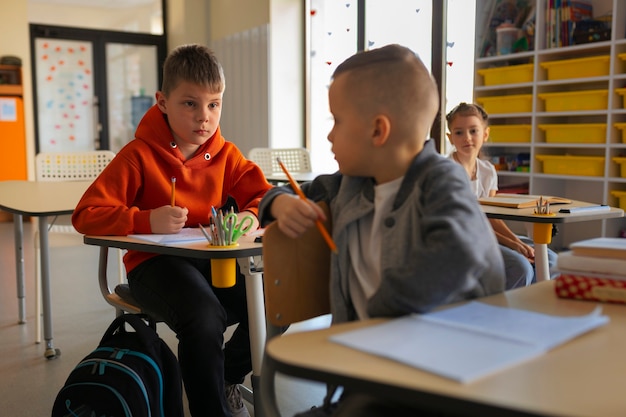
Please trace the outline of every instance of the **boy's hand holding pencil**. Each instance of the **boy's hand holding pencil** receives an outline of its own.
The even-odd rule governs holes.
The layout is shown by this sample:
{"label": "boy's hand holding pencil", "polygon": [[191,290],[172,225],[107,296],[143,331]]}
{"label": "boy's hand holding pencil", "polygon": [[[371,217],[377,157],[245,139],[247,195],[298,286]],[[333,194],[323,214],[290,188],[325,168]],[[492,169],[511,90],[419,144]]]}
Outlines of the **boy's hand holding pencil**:
{"label": "boy's hand holding pencil", "polygon": [[150,221],[151,233],[162,234],[169,234],[178,233],[185,225],[187,221],[188,209],[183,207],[176,206],[176,177],[171,177],[171,186],[169,204],[150,210]]}
{"label": "boy's hand holding pencil", "polygon": [[178,233],[185,225],[187,221],[188,209],[183,207],[173,207],[168,204],[163,206],[150,210],[150,221],[151,233],[164,234]]}
{"label": "boy's hand holding pencil", "polygon": [[325,215],[321,208],[307,199],[300,187],[290,174],[285,166],[278,157],[277,162],[286,175],[294,192],[299,196],[298,200],[294,199],[290,196],[279,196],[275,199],[281,198],[281,202],[277,205],[275,201],[272,205],[272,212],[278,221],[278,227],[288,236],[294,238],[299,236],[310,227],[315,224],[321,234],[331,250],[337,254],[337,248],[332,238],[324,226],[321,220],[325,220]]}

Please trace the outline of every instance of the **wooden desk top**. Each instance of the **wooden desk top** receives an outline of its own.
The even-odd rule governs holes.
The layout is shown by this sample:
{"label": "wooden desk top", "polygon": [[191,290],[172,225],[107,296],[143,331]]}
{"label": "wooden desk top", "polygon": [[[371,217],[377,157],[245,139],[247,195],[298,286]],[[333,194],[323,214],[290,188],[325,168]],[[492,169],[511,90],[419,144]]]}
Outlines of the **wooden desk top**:
{"label": "wooden desk top", "polygon": [[217,247],[209,245],[206,241],[200,241],[196,242],[163,244],[151,242],[129,236],[97,236],[85,235],[84,240],[85,244],[135,250],[139,251],[196,258],[223,259],[237,257],[257,256],[262,255],[262,244],[248,241],[240,240],[238,246],[234,247]]}
{"label": "wooden desk top", "polygon": [[41,216],[71,214],[82,196],[92,181],[36,181],[14,180],[16,181],[0,181],[0,208],[9,212],[17,214],[36,216]]}
{"label": "wooden desk top", "polygon": [[[382,322],[382,319],[343,324],[317,331],[287,334],[270,340],[266,348],[267,353],[278,369],[290,375],[346,385],[394,398],[412,401],[417,404],[429,404],[438,410],[465,415],[498,416],[529,416],[533,415],[583,417],[620,416],[626,414],[626,396],[623,389],[626,384],[626,361],[623,356],[626,351],[626,305],[602,304],[604,314],[611,316],[609,325],[596,329],[552,350],[546,354],[514,367],[491,375],[470,384],[463,384],[383,358],[348,348],[329,341],[328,337],[333,334]],[[588,314],[598,303],[561,299],[554,294],[553,280],[479,300],[497,306],[505,306],[564,316]]]}
{"label": "wooden desk top", "polygon": [[612,207],[608,210],[596,211],[584,211],[572,213],[560,213],[559,209],[566,208],[592,206],[597,206],[597,204],[580,201],[572,201],[572,204],[560,204],[551,206],[551,210],[555,216],[543,216],[534,214],[534,208],[525,208],[521,209],[515,208],[509,208],[486,205],[481,205],[481,208],[486,215],[491,218],[497,218],[505,220],[523,221],[537,223],[565,223],[587,221],[623,217],[625,211],[619,208]]}

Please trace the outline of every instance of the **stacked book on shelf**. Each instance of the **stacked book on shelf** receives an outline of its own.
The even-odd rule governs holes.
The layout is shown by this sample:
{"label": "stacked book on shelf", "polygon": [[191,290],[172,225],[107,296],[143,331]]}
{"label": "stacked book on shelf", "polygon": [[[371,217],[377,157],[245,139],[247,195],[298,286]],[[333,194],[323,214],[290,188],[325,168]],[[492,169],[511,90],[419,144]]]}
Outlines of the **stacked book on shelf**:
{"label": "stacked book on shelf", "polygon": [[548,0],[546,3],[546,21],[547,47],[549,48],[570,46],[576,43],[574,37],[574,31],[578,22],[592,19],[593,13],[592,4],[590,0]]}
{"label": "stacked book on shelf", "polygon": [[555,289],[557,296],[564,298],[569,298],[626,304],[626,238],[595,238],[576,242],[570,245],[570,251],[559,253],[557,261],[557,268],[560,274],[556,280]]}

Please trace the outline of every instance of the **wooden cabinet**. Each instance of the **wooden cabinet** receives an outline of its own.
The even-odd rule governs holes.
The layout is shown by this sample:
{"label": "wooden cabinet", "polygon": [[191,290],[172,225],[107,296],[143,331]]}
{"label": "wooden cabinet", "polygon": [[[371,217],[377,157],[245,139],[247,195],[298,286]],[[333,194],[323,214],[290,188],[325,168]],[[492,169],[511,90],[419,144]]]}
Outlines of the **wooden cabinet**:
{"label": "wooden cabinet", "polygon": [[[610,28],[610,40],[608,32],[597,36],[598,41],[561,46],[553,46],[549,34],[553,20],[548,6],[552,0],[538,0],[528,2],[534,6],[534,38],[528,51],[476,58],[475,101],[485,106],[489,114],[492,128],[491,139],[484,147],[485,154],[498,166],[501,190],[527,190],[530,194],[559,195],[574,199],[600,203],[626,208],[626,0],[591,0],[594,20],[603,20]],[[616,237],[626,232],[626,219],[608,220],[560,226],[560,233],[554,239],[555,248],[564,247],[574,241],[600,236]],[[478,0],[477,11],[502,2]],[[477,28],[486,25],[478,12]],[[478,29],[477,42],[483,37]]]}
{"label": "wooden cabinet", "polygon": [[23,95],[21,67],[17,66],[4,65],[0,65],[0,96],[21,96]]}

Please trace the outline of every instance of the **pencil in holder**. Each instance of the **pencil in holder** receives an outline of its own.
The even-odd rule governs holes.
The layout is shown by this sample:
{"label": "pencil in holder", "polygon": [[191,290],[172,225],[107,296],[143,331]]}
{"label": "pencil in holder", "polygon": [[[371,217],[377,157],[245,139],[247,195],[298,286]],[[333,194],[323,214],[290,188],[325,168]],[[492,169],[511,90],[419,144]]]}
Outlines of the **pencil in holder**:
{"label": "pencil in holder", "polygon": [[[227,258],[219,259],[215,258],[211,260],[211,266],[212,286],[219,288],[228,288],[233,287],[236,283],[236,278],[237,274],[236,269],[236,258]],[[211,246],[214,248],[229,248],[238,246],[238,244],[232,244],[234,245],[222,246]]]}

